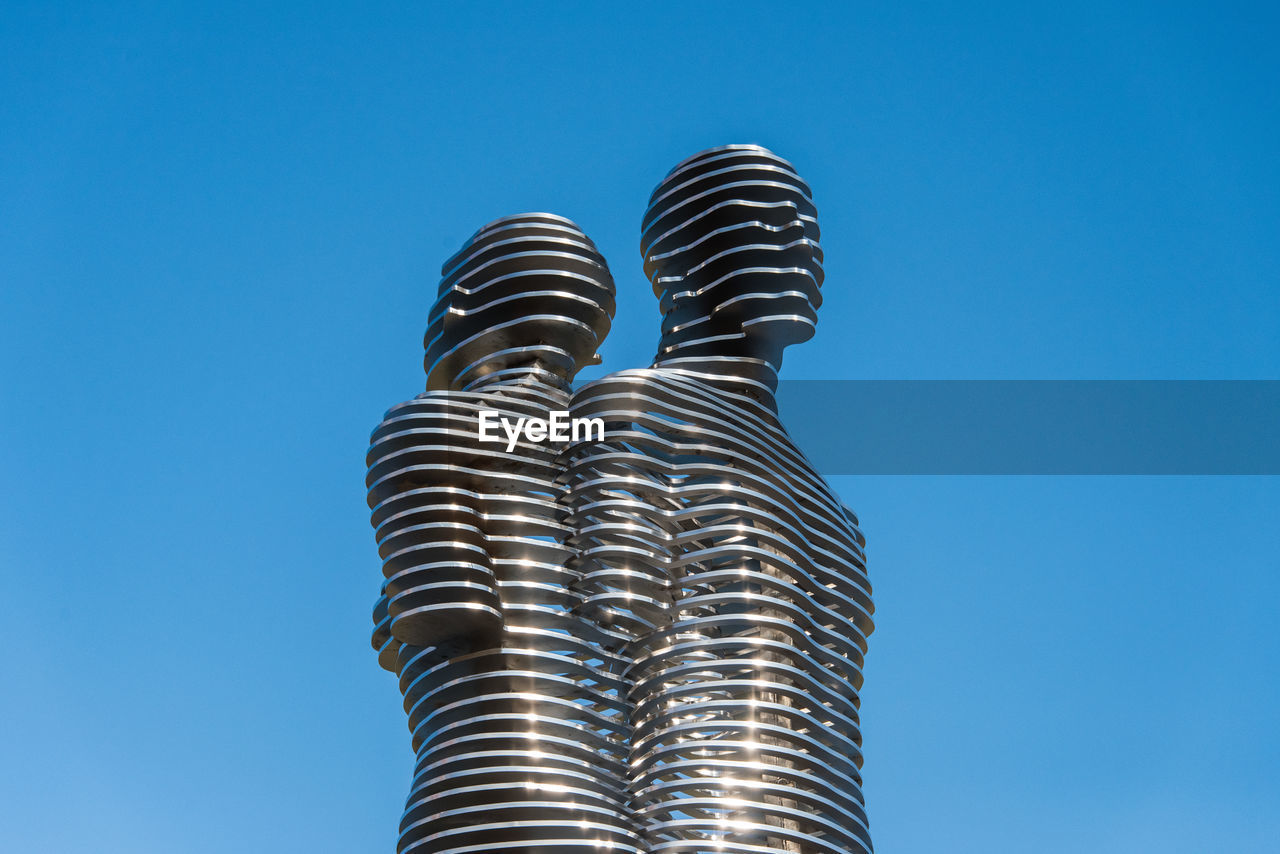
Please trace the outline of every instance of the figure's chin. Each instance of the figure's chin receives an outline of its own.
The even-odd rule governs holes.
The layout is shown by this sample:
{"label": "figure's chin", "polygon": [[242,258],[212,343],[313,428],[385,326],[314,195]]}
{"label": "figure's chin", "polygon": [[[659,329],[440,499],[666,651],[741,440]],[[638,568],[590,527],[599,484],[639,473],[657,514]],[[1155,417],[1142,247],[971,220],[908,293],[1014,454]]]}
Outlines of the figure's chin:
{"label": "figure's chin", "polygon": [[816,319],[810,314],[787,314],[771,315],[743,322],[743,332],[748,340],[766,343],[772,347],[780,348],[805,342],[812,338],[816,329]]}

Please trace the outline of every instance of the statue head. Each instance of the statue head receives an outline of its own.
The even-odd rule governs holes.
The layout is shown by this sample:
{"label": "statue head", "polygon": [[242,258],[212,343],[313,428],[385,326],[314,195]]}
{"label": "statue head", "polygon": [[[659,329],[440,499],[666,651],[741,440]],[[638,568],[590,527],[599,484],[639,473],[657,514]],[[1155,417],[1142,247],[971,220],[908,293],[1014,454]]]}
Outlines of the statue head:
{"label": "statue head", "polygon": [[428,390],[463,389],[534,370],[548,382],[568,384],[581,367],[599,362],[597,349],[609,330],[615,307],[615,287],[605,261],[594,245],[571,220],[545,213],[527,213],[493,221],[479,230],[443,265],[437,300],[431,310],[424,340]]}
{"label": "statue head", "polygon": [[759,145],[730,145],[703,151],[678,164],[654,190],[642,224],[641,249],[645,268],[664,315],[658,361],[723,357],[759,359],[779,368],[784,347],[809,339],[815,330],[823,272],[816,211],[808,186],[789,163]]}

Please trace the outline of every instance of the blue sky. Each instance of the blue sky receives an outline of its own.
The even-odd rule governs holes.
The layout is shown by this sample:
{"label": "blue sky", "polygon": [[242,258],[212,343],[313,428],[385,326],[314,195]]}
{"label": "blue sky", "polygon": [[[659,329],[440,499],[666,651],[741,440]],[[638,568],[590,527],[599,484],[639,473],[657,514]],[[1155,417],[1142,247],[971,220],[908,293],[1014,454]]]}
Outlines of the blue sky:
{"label": "blue sky", "polygon": [[[361,485],[368,432],[386,408],[421,389],[421,333],[440,264],[479,224],[508,213],[547,209],[576,219],[610,259],[621,297],[604,369],[646,365],[657,341],[657,308],[638,265],[638,223],[648,192],[672,164],[706,145],[759,141],[792,160],[816,190],[828,271],[818,337],[788,353],[785,377],[835,379],[1280,379],[1280,74],[1275,10],[1232,4],[805,5],[738,3],[655,7],[487,5],[455,10],[389,5],[9,4],[0,15],[0,357],[7,403],[1,410],[0,679],[8,699],[0,728],[0,849],[38,852],[388,852],[412,764],[396,688],[367,647],[368,616],[380,576]],[[877,848],[885,852],[1264,852],[1278,835],[1280,654],[1272,617],[1280,590],[1280,488],[1275,477],[840,477],[836,484],[864,521],[879,610],[864,696],[867,794]]]}

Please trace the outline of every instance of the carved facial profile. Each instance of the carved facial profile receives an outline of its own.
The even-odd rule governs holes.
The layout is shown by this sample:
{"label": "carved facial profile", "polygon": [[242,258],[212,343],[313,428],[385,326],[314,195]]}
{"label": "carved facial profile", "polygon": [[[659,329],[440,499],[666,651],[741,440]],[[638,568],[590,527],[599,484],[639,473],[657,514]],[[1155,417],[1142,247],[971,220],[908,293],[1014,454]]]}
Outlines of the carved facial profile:
{"label": "carved facial profile", "polygon": [[664,313],[659,359],[670,356],[751,355],[779,365],[783,348],[813,336],[823,274],[816,210],[808,187],[788,162],[758,145],[732,145],[702,151],[675,167],[654,191],[643,221],[641,244],[644,266]]}
{"label": "carved facial profile", "polygon": [[596,247],[570,220],[541,212],[503,218],[481,228],[458,253],[444,263],[437,300],[430,314],[424,342],[428,389],[461,389],[502,376],[507,371],[533,366],[568,381],[581,367],[598,362],[597,349],[608,330],[614,309],[614,282]]}

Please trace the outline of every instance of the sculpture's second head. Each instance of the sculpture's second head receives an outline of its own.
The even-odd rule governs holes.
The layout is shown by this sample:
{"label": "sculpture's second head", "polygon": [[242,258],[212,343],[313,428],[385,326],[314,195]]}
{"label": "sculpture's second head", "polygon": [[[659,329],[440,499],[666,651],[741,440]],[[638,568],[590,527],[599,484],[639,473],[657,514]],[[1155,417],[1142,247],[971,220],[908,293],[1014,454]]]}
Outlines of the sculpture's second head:
{"label": "sculpture's second head", "polygon": [[730,145],[703,151],[677,165],[654,190],[642,224],[641,248],[645,267],[664,314],[658,362],[692,362],[719,358],[761,360],[778,369],[785,346],[806,340],[813,335],[823,275],[819,230],[809,187],[788,162],[759,145]]}
{"label": "sculpture's second head", "polygon": [[568,219],[545,213],[530,213],[500,219],[481,228],[443,267],[438,297],[431,310],[424,342],[428,390],[466,389],[500,380],[533,374],[547,382],[567,386],[581,367],[598,362],[597,348],[608,332],[615,309],[615,287],[606,263],[592,242]]}

